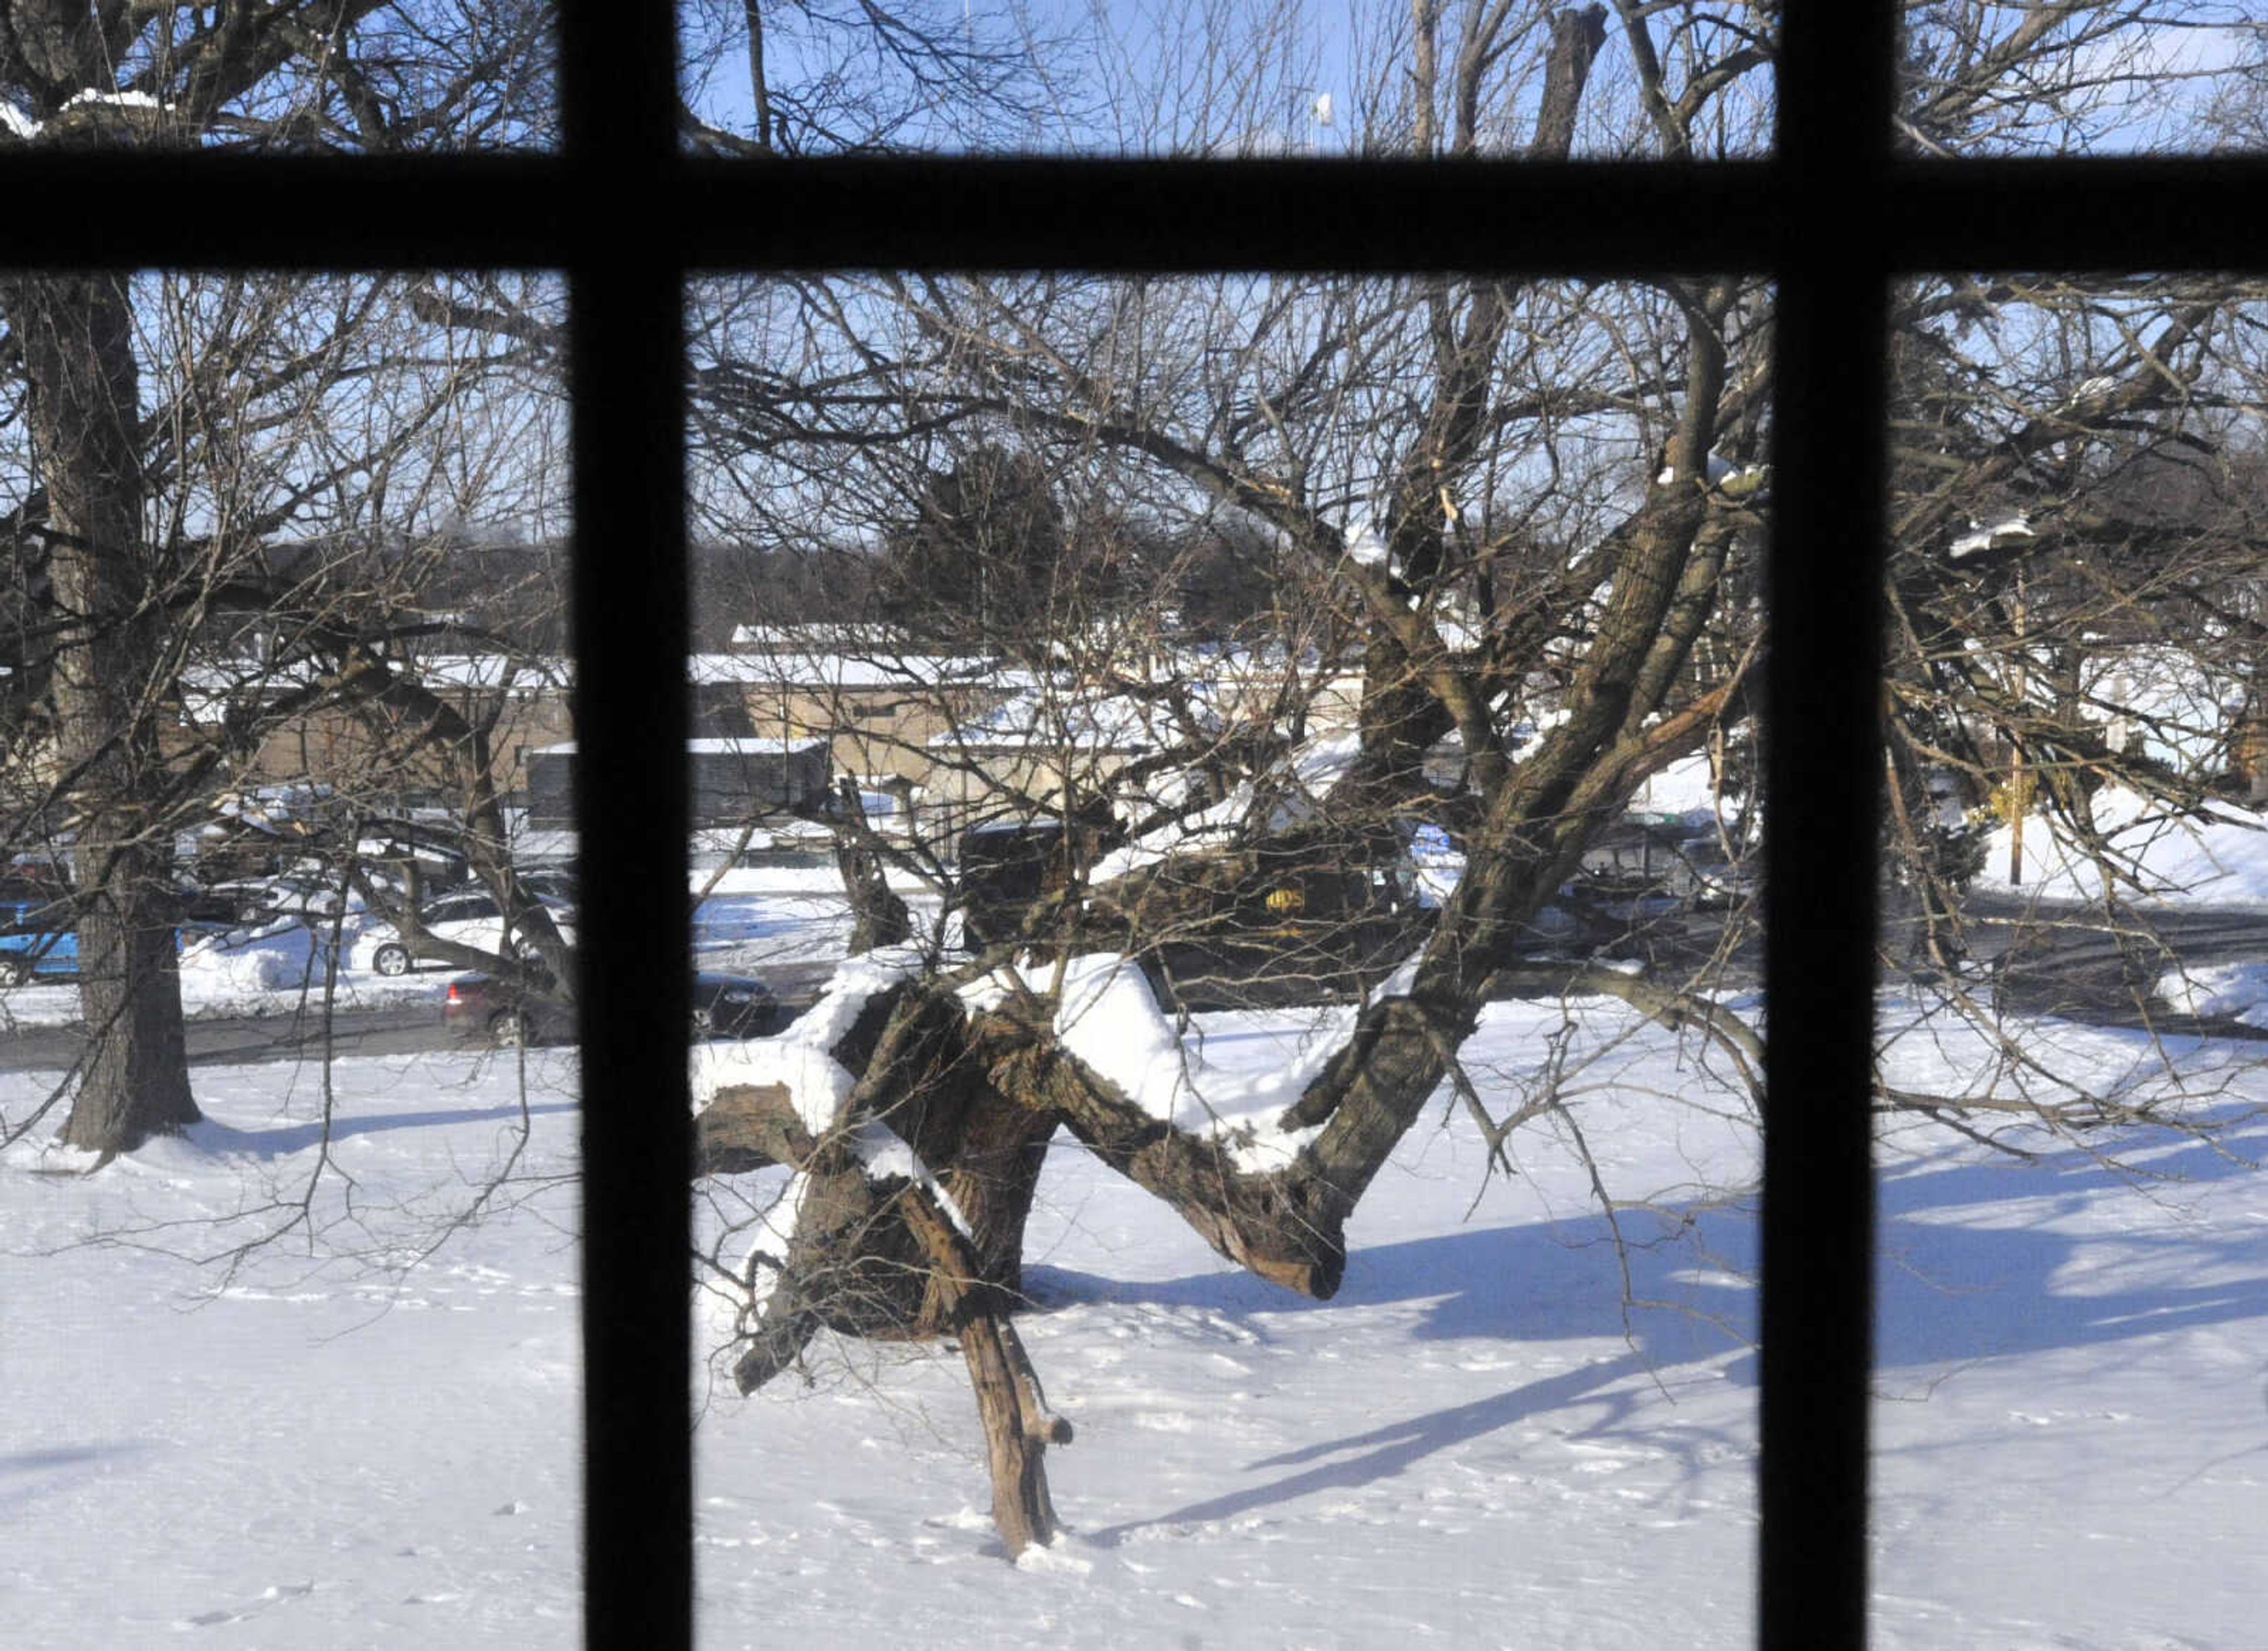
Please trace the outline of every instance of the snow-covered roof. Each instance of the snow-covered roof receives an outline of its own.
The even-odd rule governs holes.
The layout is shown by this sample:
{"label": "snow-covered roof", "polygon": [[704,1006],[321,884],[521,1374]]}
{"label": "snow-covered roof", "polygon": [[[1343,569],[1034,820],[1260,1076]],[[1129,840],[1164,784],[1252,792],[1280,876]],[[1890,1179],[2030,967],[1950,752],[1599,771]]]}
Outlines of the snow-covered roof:
{"label": "snow-covered roof", "polygon": [[[684,746],[690,754],[733,754],[747,756],[771,756],[805,752],[828,749],[828,742],[823,738],[806,737],[724,737],[688,738]],[[571,739],[526,750],[526,755],[571,755],[577,752],[578,742]]]}
{"label": "snow-covered roof", "polygon": [[1184,736],[1188,731],[1171,708],[1126,696],[1059,697],[1025,691],[930,739],[932,747],[970,747],[1008,750],[1072,745],[1084,750],[1142,751]]}
{"label": "snow-covered roof", "polygon": [[906,633],[897,627],[885,624],[845,622],[784,626],[736,625],[730,637],[730,646],[736,649],[766,652],[814,653],[850,652],[887,655],[918,651],[910,647]]}
{"label": "snow-covered roof", "polygon": [[[564,686],[571,681],[571,670],[564,658],[490,654],[425,654],[389,662],[401,677],[433,688],[486,688],[501,686],[525,693]],[[306,686],[315,680],[320,671],[315,661],[297,657],[282,664],[244,657],[194,664],[184,670],[180,679],[185,697],[195,707],[225,696]]]}
{"label": "snow-covered roof", "polygon": [[688,657],[688,679],[698,686],[733,684],[791,690],[917,689],[957,684],[1016,686],[1029,682],[1029,673],[1002,670],[997,659],[971,657],[837,651],[786,651],[742,654],[700,654]]}
{"label": "snow-covered roof", "polygon": [[545,686],[566,686],[573,678],[569,662],[563,658],[488,654],[460,655],[423,656],[399,663],[397,669],[428,686],[482,687],[504,686],[528,691]]}

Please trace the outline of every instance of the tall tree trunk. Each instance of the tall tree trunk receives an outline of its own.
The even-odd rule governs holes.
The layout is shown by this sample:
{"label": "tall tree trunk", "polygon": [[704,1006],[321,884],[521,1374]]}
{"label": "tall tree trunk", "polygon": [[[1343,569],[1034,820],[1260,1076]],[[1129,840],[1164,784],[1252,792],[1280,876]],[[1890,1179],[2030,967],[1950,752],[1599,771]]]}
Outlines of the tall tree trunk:
{"label": "tall tree trunk", "polygon": [[144,480],[138,451],[138,382],[125,275],[18,275],[0,283],[0,305],[21,347],[31,386],[30,419],[48,503],[49,569],[60,628],[53,678],[58,763],[70,813],[84,1020],[94,1046],[62,1137],[65,1142],[110,1156],[199,1119],[188,1080],[175,945],[170,825],[160,804],[166,790],[157,722],[167,617],[154,557],[143,542]]}

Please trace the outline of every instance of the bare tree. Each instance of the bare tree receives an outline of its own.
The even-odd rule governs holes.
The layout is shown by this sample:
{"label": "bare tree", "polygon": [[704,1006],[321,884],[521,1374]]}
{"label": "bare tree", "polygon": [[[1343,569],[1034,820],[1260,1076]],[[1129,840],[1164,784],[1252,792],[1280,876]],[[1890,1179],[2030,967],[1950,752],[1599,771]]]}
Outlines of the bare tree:
{"label": "bare tree", "polygon": [[[1328,1297],[1344,1274],[1346,1222],[1397,1144],[1444,1086],[1495,1144],[1554,1103],[1478,1082],[1460,1056],[1490,998],[1517,988],[1605,990],[1710,1042],[1763,1112],[1761,1034],[1701,987],[1741,936],[1739,910],[1701,957],[1635,975],[1534,955],[1535,928],[1650,779],[1707,752],[1734,814],[1754,799],[1752,685],[1767,649],[1756,562],[1770,503],[1771,303],[1762,283],[1701,275],[1653,282],[910,275],[887,273],[701,285],[691,300],[696,505],[719,538],[863,554],[884,596],[891,563],[963,576],[951,627],[902,601],[829,652],[929,717],[877,728],[846,679],[777,682],[783,715],[863,752],[825,813],[870,926],[819,1010],[773,1051],[718,1057],[703,1091],[698,1176],[784,1165],[793,1178],[767,1234],[710,1258],[737,1321],[725,1359],[745,1387],[791,1368],[816,1333],[961,1339],[991,1449],[996,1515],[1012,1550],[1050,1535],[1042,1450],[1065,1441],[1009,1322],[1042,1149],[1061,1129],[1177,1212],[1225,1258],[1290,1289]],[[558,346],[543,294],[468,278],[368,290],[401,331],[383,372],[353,356],[373,334],[351,288],[308,363],[262,379],[250,283],[169,312],[118,281],[25,276],[0,289],[36,438],[15,524],[46,556],[48,734],[84,880],[130,947],[89,1001],[136,1027],[73,1138],[113,1151],[188,1116],[177,1042],[151,861],[157,823],[280,718],[335,708],[456,777],[462,846],[504,900],[529,911],[508,854],[488,720],[435,693],[405,649],[446,621],[372,597],[402,500],[461,458],[465,382],[545,371]],[[2084,786],[2116,777],[2194,807],[2198,780],[2090,733],[2086,654],[2103,624],[2206,614],[2245,640],[2252,532],[2243,514],[2138,504],[2195,455],[2220,496],[2230,463],[2258,448],[2255,312],[2228,286],[2038,280],[1912,283],[1895,307],[1901,386],[1884,763],[1897,782],[1892,852],[1933,895],[1925,930],[1941,954],[1961,920],[1959,848],[1924,814],[1936,774],[2047,775],[2059,826],[2085,842]],[[1418,1],[1365,18],[1364,84],[1347,89],[1347,147],[1435,158],[1636,153],[1694,162],[1763,146],[1774,11]],[[124,53],[77,17],[26,6],[1,65],[24,137],[385,144],[516,138],[533,34],[505,36],[512,72],[413,73],[366,4],[324,15],[372,52],[313,55],[269,11],[180,38],[123,11]],[[746,63],[749,113],[688,95],[689,140],[725,153],[817,152],[1053,131],[1049,64],[925,5],[704,9],[696,70]],[[1916,11],[1902,129],[1931,153],[2106,140],[2153,83],[2126,47],[2170,12],[2077,4]],[[1233,1126],[1167,1107],[1079,1025],[1100,993],[1203,1072],[1175,998],[1188,955],[1280,959],[1295,986],[1353,1000],[1272,1118]],[[1182,11],[1204,54],[1159,58],[1156,98],[1123,84],[1101,99],[1129,149],[1237,154],[1294,148],[1321,118],[1292,9],[1260,6],[1258,50],[1241,56]],[[285,646],[210,743],[177,765],[151,732],[197,635],[184,615],[254,617]],[[926,878],[948,912],[975,899],[971,827],[997,822],[1035,845],[1028,888],[960,938],[893,907],[887,867]],[[1174,601],[1204,545],[1263,569],[1265,599],[1199,669]],[[340,424],[335,385],[381,380],[445,343],[460,378]],[[1425,915],[1385,896],[1421,835],[1454,849],[1462,876]],[[321,506],[360,536],[315,578],[268,554]],[[909,834],[880,831],[864,799],[894,753],[931,793]],[[137,348],[158,313],[195,321],[209,353]],[[1974,1098],[1884,1091],[1882,1104],[1962,1121]],[[543,988],[572,991],[567,952],[538,926]],[[170,419],[142,414],[157,361],[180,386]],[[2056,1123],[2131,1120],[2082,1097]]]}
{"label": "bare tree", "polygon": [[1041,34],[1028,18],[928,0],[878,4],[858,0],[694,0],[678,9],[686,46],[686,124],[690,141],[715,152],[740,156],[802,155],[914,148],[1024,146],[1055,120],[1073,121],[1078,112],[1063,102],[1074,86],[1050,71],[1065,44]]}
{"label": "bare tree", "polygon": [[[1766,650],[1757,561],[1771,497],[1770,294],[1756,283],[1703,277],[1651,283],[898,277],[880,275],[703,290],[696,297],[695,432],[710,509],[882,535],[960,456],[1005,446],[1027,454],[1064,499],[1124,501],[1158,521],[1223,519],[1265,543],[1281,590],[1280,677],[1297,689],[1260,715],[1152,725],[1139,757],[1085,745],[1080,782],[1109,823],[977,953],[844,982],[824,1053],[853,1080],[831,1108],[785,1084],[718,1084],[701,1120],[705,1170],[791,1165],[792,1215],[747,1261],[740,1379],[768,1379],[821,1327],[870,1337],[956,1330],[975,1285],[1009,1299],[1035,1143],[1057,1125],[1177,1211],[1226,1258],[1289,1288],[1328,1296],[1342,1276],[1346,1216],[1437,1090],[1476,1111],[1492,1141],[1538,1112],[1474,1083],[1457,1056],[1491,995],[1539,981],[1534,928],[1650,777],[1709,753],[1734,797],[1754,754],[1752,686]],[[2115,477],[2250,444],[2258,399],[2241,356],[2256,319],[2238,288],[2044,281],[1916,283],[1895,308],[1903,385],[1890,598],[1897,617],[1883,756],[1906,807],[1891,849],[1938,892],[1936,927],[1958,921],[1959,855],[1914,806],[1939,767],[2007,763],[1964,742],[1985,730],[2060,782],[2149,776],[2147,757],[2089,736],[2070,664],[2106,612],[2146,612],[2175,585],[2192,602],[2246,550],[2235,535],[2110,507]],[[1463,873],[1392,976],[1354,971],[1359,1014],[1259,1141],[1158,1112],[1066,1025],[1094,956],[1152,964],[1233,912],[1327,862],[1342,870],[1424,830],[1454,843]],[[1626,5],[1577,11],[1419,3],[1382,31],[1397,55],[1362,96],[1355,145],[1425,154],[1744,153],[1761,143],[1773,17]],[[2077,4],[2009,14],[1918,12],[1903,123],[1913,143],[1945,153],[2097,142],[2157,89],[2128,48],[2170,11]],[[1017,715],[1075,756],[1080,722],[1109,700],[1156,708],[1189,684],[1166,626],[1078,628],[1069,603],[992,647],[1033,666]],[[1738,943],[1737,914],[1719,949],[1642,976],[1561,964],[1556,984],[1613,993],[1709,1040],[1747,1081],[1762,1121],[1762,1039],[1692,977]],[[989,1435],[1026,1441],[994,1486],[1011,1547],[1050,1527],[1029,1463],[1046,1434],[1013,1384],[976,1371]],[[1050,809],[962,735],[967,774],[1072,837],[1082,796],[1064,780]],[[1341,761],[1311,762],[1329,679],[1356,682]],[[2132,1106],[2081,1085],[2058,1124],[2132,1120]],[[1963,1126],[1965,1097],[1883,1091],[1882,1102]],[[961,1212],[968,1254],[936,1250],[932,1206]],[[877,1129],[910,1146],[912,1170],[878,1170]],[[1994,664],[2042,655],[2021,683]]]}
{"label": "bare tree", "polygon": [[[123,275],[12,275],[0,282],[0,312],[9,330],[0,355],[28,420],[28,487],[13,512],[14,539],[44,570],[55,804],[40,813],[40,830],[68,833],[75,862],[85,1018],[99,1037],[63,1132],[70,1144],[112,1155],[195,1119],[182,1049],[164,801],[178,782],[160,746],[159,728],[188,635],[247,547],[285,525],[305,499],[341,485],[357,463],[261,476],[263,447],[291,433],[273,425],[222,423],[262,388],[270,410],[308,385],[310,363],[269,363],[278,380],[261,386],[242,378],[259,304],[222,295],[196,325],[210,351],[179,385],[183,399],[149,418],[142,394],[174,317],[152,312]],[[86,6],[18,0],[0,18],[0,142],[55,145],[114,143],[403,149],[529,140],[541,136],[543,20],[540,8],[385,7],[372,0],[291,7]],[[298,415],[311,420],[322,398],[302,396]],[[322,444],[302,422],[302,449]],[[382,474],[384,455],[361,455]]]}

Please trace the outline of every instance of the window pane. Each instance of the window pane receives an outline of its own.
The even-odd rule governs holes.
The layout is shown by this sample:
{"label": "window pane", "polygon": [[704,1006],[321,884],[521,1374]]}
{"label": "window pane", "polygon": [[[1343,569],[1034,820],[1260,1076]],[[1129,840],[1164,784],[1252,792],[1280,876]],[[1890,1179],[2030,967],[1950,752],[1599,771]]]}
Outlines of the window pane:
{"label": "window pane", "polygon": [[2260,284],[2219,278],[1995,276],[1917,279],[1898,290],[1894,352],[1883,959],[1876,1464],[1877,1616],[1885,1640],[1946,1643],[2076,1632],[2098,1640],[2243,1639],[2253,1611],[2230,1531],[2257,1489],[2228,1451],[2257,1428],[2252,1255],[2264,1203],[2257,1161],[2262,1004],[2260,665]]}
{"label": "window pane", "polygon": [[1728,158],[1756,154],[1770,146],[1771,24],[1682,3],[1648,8],[1643,19],[1610,22],[1603,8],[1507,7],[1469,0],[1412,6],[1377,0],[1332,9],[1256,5],[954,4],[946,0],[909,0],[887,6],[688,1],[679,8],[691,145],[718,155],[806,155],[892,150],[1230,158],[1431,155]]}
{"label": "window pane", "polygon": [[18,1633],[39,1642],[143,1643],[173,1629],[261,1619],[291,1642],[573,1643],[579,1611],[577,1220],[571,893],[535,878],[519,753],[567,738],[559,598],[568,495],[555,363],[558,285],[530,276],[0,275],[0,310],[13,345],[0,380],[0,504],[12,530],[0,630],[0,1190],[11,1258],[8,1473],[40,1514],[18,1536]]}
{"label": "window pane", "polygon": [[1907,45],[1902,62],[1897,138],[1906,153],[1939,158],[2054,155],[2257,151],[2268,146],[2268,40],[2255,7],[2235,0],[2107,4],[2085,2],[2051,6],[1908,6],[1902,11]]}
{"label": "window pane", "polygon": [[[1758,1030],[1756,744],[1749,709],[1769,505],[1768,295],[1756,284],[875,275],[703,283],[691,293],[697,936],[704,965],[762,979],[792,1017],[779,1034],[726,1037],[720,995],[695,1067],[699,1120],[700,1601],[719,1640],[750,1618],[884,1631],[908,1555],[986,1589],[984,1565],[1063,1523],[1044,1559],[1082,1573],[1080,1612],[1134,1634],[1161,1609],[1204,1633],[1371,1640],[1414,1614],[1481,1639],[1516,1605],[1652,1641],[1668,1609],[1697,1642],[1737,1637],[1749,1608]],[[986,1483],[985,1419],[1028,1448],[1057,1413],[1079,1431],[1044,1453],[1053,1501]],[[774,1554],[792,1551],[813,1586],[784,1598]]]}

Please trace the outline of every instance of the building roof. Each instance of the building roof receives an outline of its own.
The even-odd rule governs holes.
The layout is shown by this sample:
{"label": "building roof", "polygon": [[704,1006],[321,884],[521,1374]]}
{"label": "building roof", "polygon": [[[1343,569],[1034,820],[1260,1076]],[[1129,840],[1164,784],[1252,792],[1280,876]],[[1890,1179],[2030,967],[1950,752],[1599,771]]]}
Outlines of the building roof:
{"label": "building roof", "polygon": [[[745,756],[777,756],[828,750],[830,743],[825,738],[810,737],[725,737],[687,738],[685,747],[690,754],[733,754]],[[572,739],[526,749],[526,755],[571,755],[577,752],[578,742]]]}
{"label": "building roof", "polygon": [[742,654],[699,654],[688,657],[688,679],[698,685],[730,684],[792,690],[925,689],[956,684],[995,684],[1008,686],[1029,674],[1003,671],[997,659],[976,657],[813,650]]}

